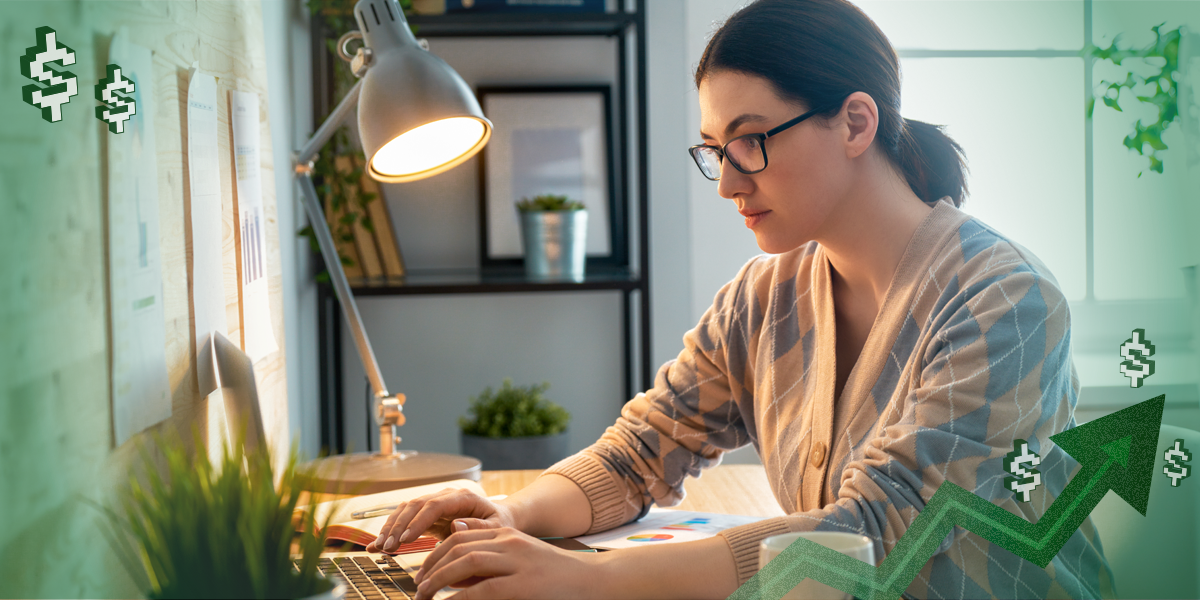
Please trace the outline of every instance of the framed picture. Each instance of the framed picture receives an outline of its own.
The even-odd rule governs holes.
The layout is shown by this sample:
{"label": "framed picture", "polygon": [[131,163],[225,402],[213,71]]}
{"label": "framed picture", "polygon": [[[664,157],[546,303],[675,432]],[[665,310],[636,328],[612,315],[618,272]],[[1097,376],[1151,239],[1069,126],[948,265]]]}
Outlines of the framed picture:
{"label": "framed picture", "polygon": [[586,253],[589,267],[628,265],[624,210],[620,195],[624,188],[617,169],[610,87],[606,84],[592,85],[503,87],[481,86],[477,91],[483,112],[494,125],[492,136],[480,159],[480,248],[482,268],[523,265],[523,254],[519,217],[515,204],[523,198],[546,194],[565,195],[584,204],[588,212]]}

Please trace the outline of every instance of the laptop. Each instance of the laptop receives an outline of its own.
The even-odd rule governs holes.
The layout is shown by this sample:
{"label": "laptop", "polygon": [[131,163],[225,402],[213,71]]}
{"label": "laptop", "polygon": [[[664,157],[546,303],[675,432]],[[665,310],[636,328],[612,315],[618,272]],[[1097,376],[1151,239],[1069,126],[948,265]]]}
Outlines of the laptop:
{"label": "laptop", "polygon": [[[393,555],[353,551],[349,552],[327,551],[320,555],[317,566],[325,576],[344,587],[346,600],[410,600],[416,597],[417,585],[413,578],[431,552],[427,551]],[[255,453],[266,440],[251,359],[243,351],[219,333],[214,332],[201,352],[202,356],[210,351],[215,368],[217,383],[221,389],[229,422],[246,422],[245,452]],[[546,543],[575,551],[597,551],[573,539],[545,538]],[[434,600],[440,600],[456,593],[461,589],[447,586],[435,593]]]}

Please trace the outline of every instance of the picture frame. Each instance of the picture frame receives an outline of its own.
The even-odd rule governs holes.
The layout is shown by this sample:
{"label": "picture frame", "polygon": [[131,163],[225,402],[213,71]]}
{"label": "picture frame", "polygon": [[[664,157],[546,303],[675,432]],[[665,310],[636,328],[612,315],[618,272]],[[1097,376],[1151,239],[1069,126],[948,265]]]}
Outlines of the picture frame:
{"label": "picture frame", "polygon": [[611,88],[608,84],[577,84],[569,85],[478,86],[477,95],[485,115],[493,124],[492,138],[481,153],[479,163],[479,247],[481,268],[488,270],[522,267],[524,260],[516,201],[540,194],[560,194],[583,202],[588,211],[587,265],[590,272],[629,265],[622,193],[625,188],[616,158],[620,151],[614,133]]}

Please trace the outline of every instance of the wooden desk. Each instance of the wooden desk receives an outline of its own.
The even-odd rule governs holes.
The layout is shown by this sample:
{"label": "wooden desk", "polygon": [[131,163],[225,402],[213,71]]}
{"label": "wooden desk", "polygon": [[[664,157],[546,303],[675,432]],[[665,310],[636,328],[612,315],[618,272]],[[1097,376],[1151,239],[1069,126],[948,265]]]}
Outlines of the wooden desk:
{"label": "wooden desk", "polygon": [[[703,472],[699,478],[688,478],[684,484],[686,498],[673,509],[764,517],[781,516],[785,513],[773,496],[764,469],[761,465],[720,465]],[[539,470],[514,470],[510,471],[483,471],[480,483],[489,495],[511,494],[523,488],[534,480],[543,471]]]}

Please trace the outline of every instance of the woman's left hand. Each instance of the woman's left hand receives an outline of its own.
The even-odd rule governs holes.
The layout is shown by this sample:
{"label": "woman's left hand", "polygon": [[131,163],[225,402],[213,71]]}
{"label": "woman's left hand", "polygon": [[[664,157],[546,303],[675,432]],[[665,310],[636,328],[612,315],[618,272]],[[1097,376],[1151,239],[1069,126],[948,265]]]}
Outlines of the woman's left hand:
{"label": "woman's left hand", "polygon": [[555,547],[510,527],[466,530],[455,523],[453,532],[426,559],[415,581],[419,584],[417,600],[427,600],[447,585],[466,588],[453,596],[454,600],[536,598],[560,599],[566,597],[582,599],[599,593],[602,581],[599,572],[602,566],[597,553],[574,552]]}

